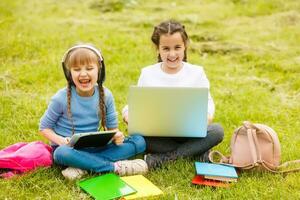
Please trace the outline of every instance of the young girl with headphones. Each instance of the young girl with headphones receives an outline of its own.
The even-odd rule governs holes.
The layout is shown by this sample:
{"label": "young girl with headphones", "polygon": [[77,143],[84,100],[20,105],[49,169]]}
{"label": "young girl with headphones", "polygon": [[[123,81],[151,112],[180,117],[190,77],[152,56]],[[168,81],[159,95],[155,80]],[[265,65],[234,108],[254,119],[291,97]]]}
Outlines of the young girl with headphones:
{"label": "young girl with headphones", "polygon": [[[155,26],[151,39],[157,49],[158,55],[158,63],[147,67],[143,68],[138,81],[138,86],[193,87],[209,87],[209,82],[202,67],[200,66],[193,65],[187,62],[187,54],[188,36],[185,30],[185,27],[178,22],[170,20],[161,23],[157,26]],[[151,154],[145,155],[145,160],[148,165],[148,168],[152,169],[160,166],[166,162],[173,161],[179,158],[190,157],[194,157],[199,161],[208,162],[208,156],[209,150],[223,140],[224,132],[222,127],[218,124],[211,124],[212,122],[215,108],[213,100],[209,93],[208,108],[208,119],[207,136],[204,138],[186,138],[152,137],[144,137],[146,142],[146,152]],[[123,110],[122,114],[125,122],[128,123],[128,105]]]}
{"label": "young girl with headphones", "polygon": [[[105,79],[105,67],[103,57],[99,50],[90,45],[77,45],[67,50],[62,60],[62,65],[65,76],[67,80],[67,87],[60,90],[53,96],[47,109],[41,119],[39,129],[41,134],[50,141],[54,149],[53,157],[55,162],[60,165],[69,167],[61,172],[67,179],[75,179],[80,177],[88,171],[97,172],[114,172],[120,175],[124,175],[141,174],[147,172],[147,167],[146,162],[140,159],[132,160],[125,160],[145,150],[145,142],[142,136],[136,135],[125,138],[122,132],[117,129],[118,125],[113,95],[110,90],[104,87],[103,83]],[[69,140],[72,135],[77,133],[94,132],[98,130],[100,122],[104,130],[118,130],[113,138],[113,142],[101,148],[84,148],[79,150],[68,146]]]}

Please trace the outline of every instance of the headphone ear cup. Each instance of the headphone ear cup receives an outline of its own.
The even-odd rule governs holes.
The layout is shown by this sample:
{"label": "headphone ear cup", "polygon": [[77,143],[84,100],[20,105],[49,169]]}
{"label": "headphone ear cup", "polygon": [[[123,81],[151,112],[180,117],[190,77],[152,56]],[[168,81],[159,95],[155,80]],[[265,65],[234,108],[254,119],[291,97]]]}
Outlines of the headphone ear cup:
{"label": "headphone ear cup", "polygon": [[99,62],[101,63],[100,64],[101,68],[98,73],[98,79],[97,83],[100,85],[102,85],[105,80],[105,65],[103,60]]}
{"label": "headphone ear cup", "polygon": [[68,77],[67,81],[70,83],[72,84],[70,85],[75,85],[72,78],[71,72],[68,70]]}
{"label": "headphone ear cup", "polygon": [[62,64],[62,65],[65,77],[67,81],[73,85],[74,85],[71,74],[70,70],[67,69],[63,61]]}

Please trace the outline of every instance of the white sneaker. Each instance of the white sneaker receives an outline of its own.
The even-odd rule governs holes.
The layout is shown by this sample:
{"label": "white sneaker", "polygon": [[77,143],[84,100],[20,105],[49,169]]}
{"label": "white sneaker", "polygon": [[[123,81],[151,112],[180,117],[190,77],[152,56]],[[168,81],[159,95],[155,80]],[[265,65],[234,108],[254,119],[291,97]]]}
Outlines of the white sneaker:
{"label": "white sneaker", "polygon": [[148,168],[147,164],[144,160],[140,159],[136,159],[134,160],[128,160],[118,161],[116,162],[117,170],[116,168],[116,173],[121,176],[127,175],[131,175],[144,174],[147,172],[148,172]]}
{"label": "white sneaker", "polygon": [[75,180],[80,178],[84,175],[88,173],[86,172],[88,171],[77,168],[69,167],[67,168],[63,170],[62,169],[62,174],[66,179],[71,180]]}

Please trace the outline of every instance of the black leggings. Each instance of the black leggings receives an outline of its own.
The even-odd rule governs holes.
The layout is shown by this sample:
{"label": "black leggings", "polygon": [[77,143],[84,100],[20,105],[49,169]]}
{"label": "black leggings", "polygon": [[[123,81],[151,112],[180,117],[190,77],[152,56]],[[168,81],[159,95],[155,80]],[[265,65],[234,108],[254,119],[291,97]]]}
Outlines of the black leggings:
{"label": "black leggings", "polygon": [[176,157],[190,157],[200,155],[211,149],[213,147],[220,143],[223,139],[224,135],[224,130],[220,124],[212,124],[208,125],[207,132],[207,136],[204,138],[193,138],[171,137],[144,137],[146,142],[146,153],[151,153],[153,154],[160,153],[158,154],[171,153],[178,156]]}

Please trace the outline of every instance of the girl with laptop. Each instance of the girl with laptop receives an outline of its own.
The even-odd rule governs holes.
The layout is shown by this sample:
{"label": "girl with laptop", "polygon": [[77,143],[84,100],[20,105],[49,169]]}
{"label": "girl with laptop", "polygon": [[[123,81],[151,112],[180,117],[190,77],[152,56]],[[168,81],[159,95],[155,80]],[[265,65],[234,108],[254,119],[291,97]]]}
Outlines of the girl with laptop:
{"label": "girl with laptop", "polygon": [[[193,65],[187,62],[187,49],[189,39],[184,26],[178,22],[171,20],[169,21],[165,21],[154,27],[154,30],[151,39],[156,47],[158,54],[158,63],[147,67],[143,68],[138,81],[138,86],[185,87],[209,87],[209,82],[202,67],[200,66]],[[209,93],[208,104],[208,119],[207,136],[203,138],[189,138],[159,137],[144,137],[146,142],[146,151],[148,154],[144,157],[149,169],[152,169],[158,167],[167,162],[176,160],[177,158],[194,157],[199,161],[208,162],[208,154],[210,149],[218,144],[223,140],[224,132],[220,124],[212,124],[215,108],[213,100]],[[128,123],[128,106],[125,106],[122,112],[123,118],[126,123]]]}
{"label": "girl with laptop", "polygon": [[[105,67],[103,57],[99,50],[92,46],[83,44],[74,46],[66,51],[62,60],[62,65],[67,81],[67,87],[60,90],[53,96],[48,107],[40,121],[39,129],[41,134],[50,141],[54,150],[53,157],[55,163],[68,167],[61,172],[67,179],[77,179],[88,171],[97,172],[114,172],[119,175],[124,175],[141,174],[147,172],[147,166],[144,160],[140,159],[132,160],[125,160],[145,150],[145,142],[142,136],[135,135],[125,138],[122,132],[117,129],[118,125],[113,96],[110,90],[103,86],[105,78]],[[69,145],[70,137],[76,133],[86,134],[97,131],[100,123],[104,130],[117,130],[111,142],[101,147],[91,147],[79,149],[75,149]]]}

